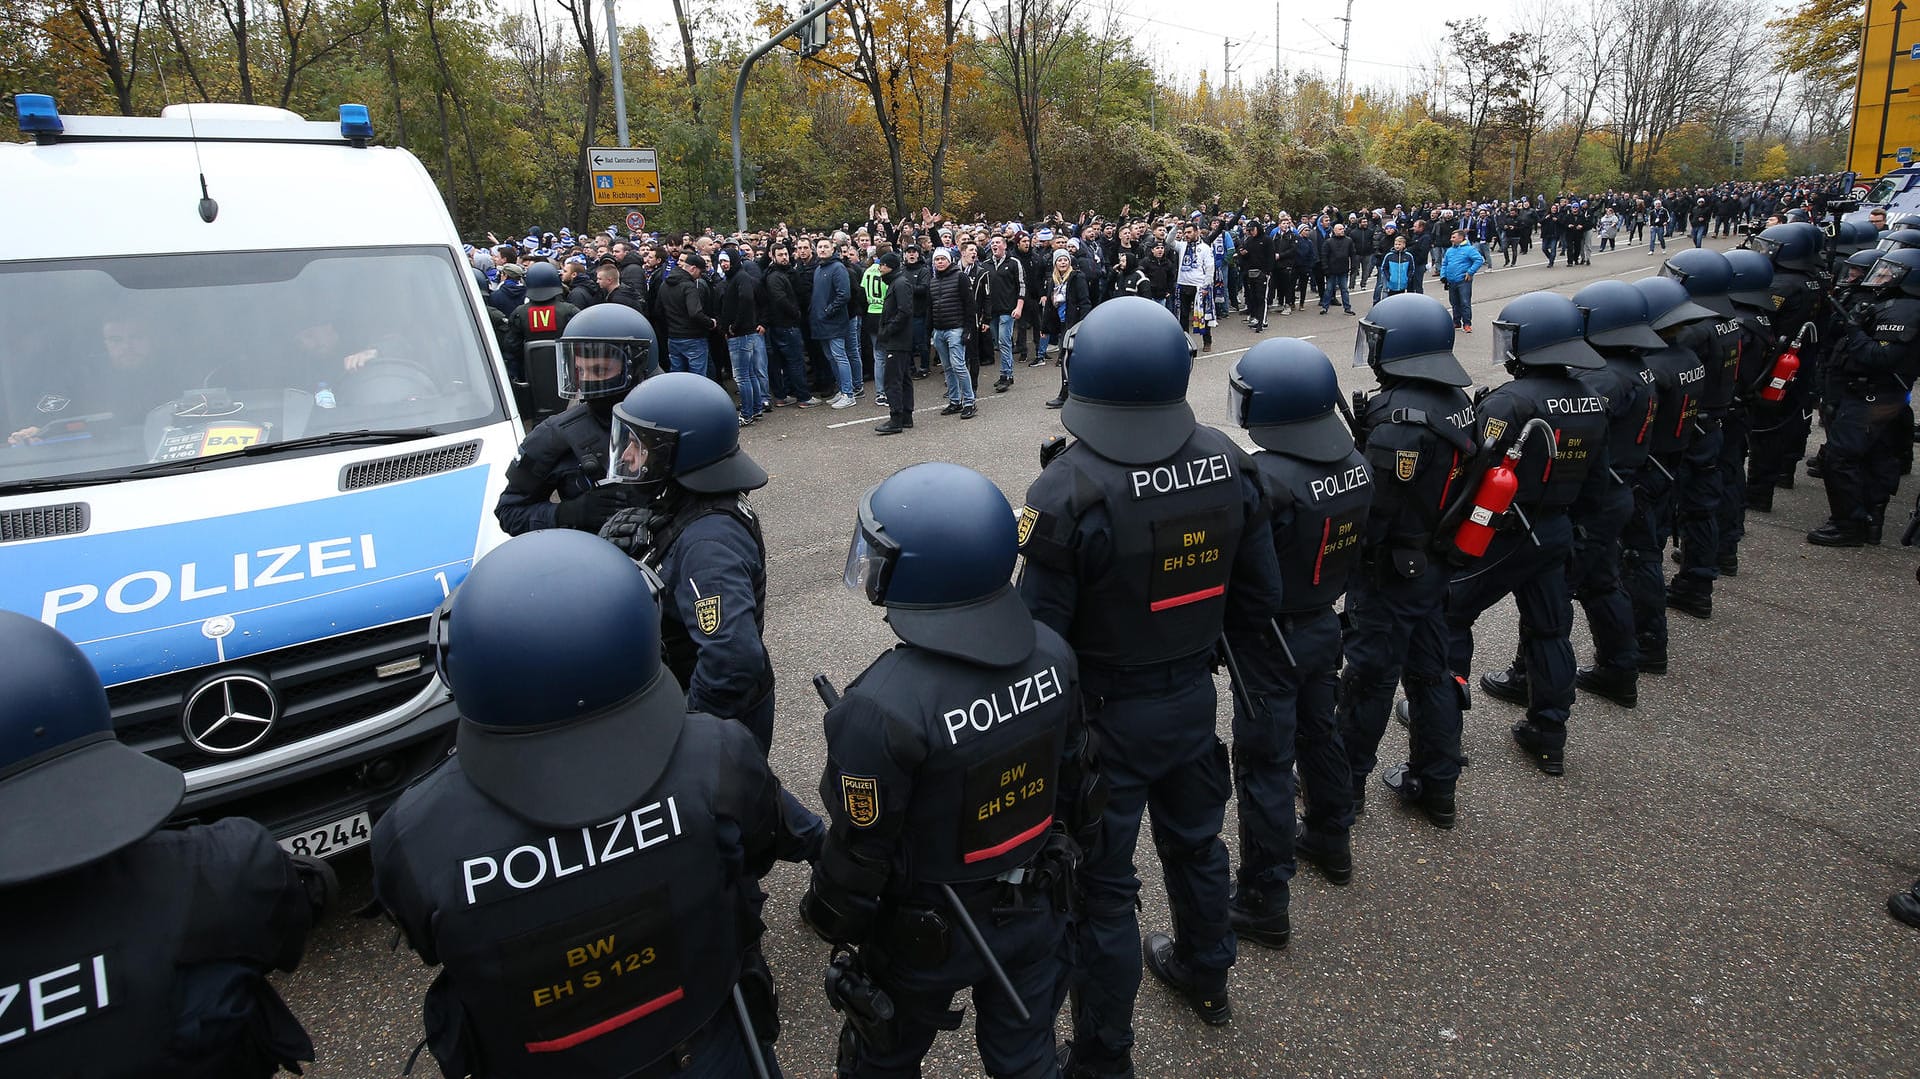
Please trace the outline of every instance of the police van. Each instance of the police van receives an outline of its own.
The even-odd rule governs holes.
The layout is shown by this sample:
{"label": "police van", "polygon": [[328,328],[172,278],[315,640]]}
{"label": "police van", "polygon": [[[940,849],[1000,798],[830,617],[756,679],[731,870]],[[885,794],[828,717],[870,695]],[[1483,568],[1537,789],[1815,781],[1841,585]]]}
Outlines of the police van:
{"label": "police van", "polygon": [[1920,166],[1903,166],[1887,173],[1862,192],[1858,187],[1859,208],[1844,215],[1844,220],[1863,223],[1869,223],[1871,212],[1876,209],[1885,210],[1889,222],[1903,214],[1920,213]]}
{"label": "police van", "polygon": [[252,815],[294,851],[327,856],[368,841],[373,816],[451,748],[454,714],[427,647],[431,616],[480,556],[504,539],[490,514],[522,430],[478,290],[441,197],[417,159],[403,150],[374,147],[366,108],[342,105],[339,124],[310,122],[282,109],[225,104],[169,106],[159,118],[60,116],[51,97],[17,97],[23,145],[0,145],[0,205],[8,208],[0,275],[0,606],[39,618],[78,643],[105,681],[118,736],[186,774],[185,818]]}

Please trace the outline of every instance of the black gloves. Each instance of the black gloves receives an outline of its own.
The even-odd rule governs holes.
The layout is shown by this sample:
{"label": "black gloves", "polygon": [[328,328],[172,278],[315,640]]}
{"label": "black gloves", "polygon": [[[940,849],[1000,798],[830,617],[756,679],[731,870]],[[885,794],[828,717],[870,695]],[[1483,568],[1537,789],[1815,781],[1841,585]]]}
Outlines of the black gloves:
{"label": "black gloves", "polygon": [[561,527],[597,533],[615,513],[624,507],[624,501],[618,489],[605,486],[597,486],[580,495],[561,501],[555,513],[556,524]]}

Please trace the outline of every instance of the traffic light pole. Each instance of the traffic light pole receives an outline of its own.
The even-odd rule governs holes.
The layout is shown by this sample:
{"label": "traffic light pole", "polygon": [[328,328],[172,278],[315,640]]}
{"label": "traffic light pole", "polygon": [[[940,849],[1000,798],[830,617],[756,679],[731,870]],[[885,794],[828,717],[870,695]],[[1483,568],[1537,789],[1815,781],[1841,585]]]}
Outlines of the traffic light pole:
{"label": "traffic light pole", "polygon": [[747,77],[753,65],[782,42],[798,33],[807,25],[838,4],[841,0],[824,0],[816,6],[804,12],[799,19],[776,35],[764,42],[748,55],[741,68],[735,84],[731,119],[732,159],[737,231],[745,232],[748,226],[744,187],[741,142],[741,122]]}

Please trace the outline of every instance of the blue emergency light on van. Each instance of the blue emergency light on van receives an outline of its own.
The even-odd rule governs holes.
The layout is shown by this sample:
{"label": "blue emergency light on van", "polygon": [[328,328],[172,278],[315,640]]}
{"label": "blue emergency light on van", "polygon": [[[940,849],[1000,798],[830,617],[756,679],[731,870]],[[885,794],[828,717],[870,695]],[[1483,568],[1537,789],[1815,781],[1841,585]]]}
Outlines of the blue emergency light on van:
{"label": "blue emergency light on van", "polygon": [[64,125],[52,96],[34,93],[21,93],[16,95],[16,107],[19,128],[23,133],[41,135],[56,135],[64,132]]}
{"label": "blue emergency light on van", "polygon": [[342,104],[339,108],[340,129],[343,136],[351,140],[370,140],[374,133],[368,109],[364,104]]}

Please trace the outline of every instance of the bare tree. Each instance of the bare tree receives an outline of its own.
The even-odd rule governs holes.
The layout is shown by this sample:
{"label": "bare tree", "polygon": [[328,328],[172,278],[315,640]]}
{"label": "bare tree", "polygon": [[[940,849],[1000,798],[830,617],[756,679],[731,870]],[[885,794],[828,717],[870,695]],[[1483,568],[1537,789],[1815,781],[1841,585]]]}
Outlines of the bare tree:
{"label": "bare tree", "polygon": [[701,102],[698,90],[699,63],[694,43],[694,25],[690,13],[692,0],[672,0],[676,23],[683,50],[685,77],[689,90],[691,117],[696,126],[701,122]]}
{"label": "bare tree", "polygon": [[135,83],[139,71],[140,45],[147,9],[146,0],[66,0],[60,5],[80,26],[84,39],[65,43],[77,53],[87,56],[98,65],[111,85],[120,114],[133,116]]}
{"label": "bare tree", "polygon": [[567,13],[581,51],[581,58],[587,70],[582,134],[575,156],[573,172],[573,198],[569,216],[570,225],[577,230],[586,228],[592,203],[588,151],[599,129],[600,115],[606,92],[606,73],[601,61],[601,30],[595,19],[596,0],[554,0],[558,7]]}
{"label": "bare tree", "polygon": [[1044,213],[1044,184],[1041,165],[1041,128],[1047,93],[1077,17],[1081,0],[1005,0],[997,13],[989,8],[988,21],[990,35],[985,45],[996,61],[987,68],[1013,97],[1029,160],[1032,210],[1036,219]]}

